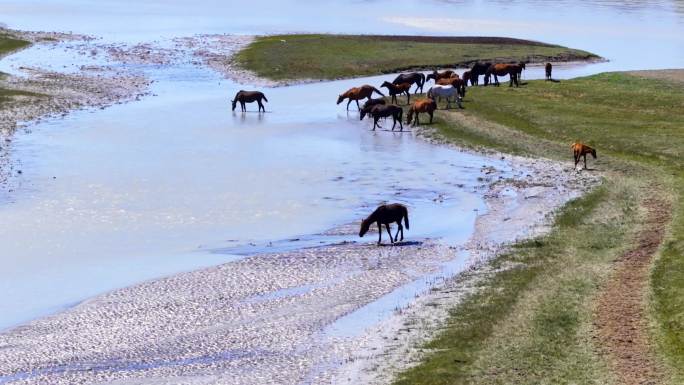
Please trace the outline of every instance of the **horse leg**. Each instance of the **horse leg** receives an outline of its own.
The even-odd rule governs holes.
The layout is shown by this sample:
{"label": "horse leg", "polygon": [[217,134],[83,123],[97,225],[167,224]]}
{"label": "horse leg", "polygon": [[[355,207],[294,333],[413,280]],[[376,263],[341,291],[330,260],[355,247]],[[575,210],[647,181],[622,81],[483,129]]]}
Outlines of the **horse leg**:
{"label": "horse leg", "polygon": [[391,234],[390,226],[388,222],[387,224],[385,224],[387,232],[390,238],[392,245],[394,242],[394,240]]}
{"label": "horse leg", "polygon": [[407,91],[406,93],[407,97],[407,105],[411,104],[410,103],[410,92]]}
{"label": "horse leg", "polygon": [[242,112],[246,112],[246,103],[244,101],[240,101],[241,105]]}
{"label": "horse leg", "polygon": [[392,131],[394,131],[396,125],[397,119],[396,121],[396,116],[394,115],[392,115],[393,119],[393,122]]}
{"label": "horse leg", "polygon": [[[399,221],[397,221],[398,226],[396,234],[395,233],[394,241],[397,242],[398,238],[398,237],[400,230],[403,232],[401,222]],[[403,241],[403,237],[402,235],[402,239]]]}
{"label": "horse leg", "polygon": [[378,124],[379,118],[378,116],[374,116],[374,122],[373,131],[375,131],[376,125],[380,128],[383,128]]}
{"label": "horse leg", "polygon": [[584,168],[587,169],[587,154],[584,154]]}
{"label": "horse leg", "polygon": [[361,110],[358,99],[356,100],[357,108],[359,111]]}
{"label": "horse leg", "polygon": [[381,243],[382,229],[382,227],[380,221],[378,221],[377,224],[379,232],[379,236],[378,245],[382,244]]}
{"label": "horse leg", "polygon": [[429,124],[432,124],[433,120],[433,116],[434,112],[432,110],[430,113],[429,111],[430,120]]}
{"label": "horse leg", "polygon": [[265,112],[265,108],[261,101],[262,100],[257,100],[258,104],[258,110],[260,113],[263,109],[263,112]]}
{"label": "horse leg", "polygon": [[352,101],[351,97],[348,101],[346,108],[348,112],[349,110],[349,106]]}
{"label": "horse leg", "polygon": [[394,118],[397,119],[400,125],[400,131],[403,132],[402,115],[400,114],[398,114],[398,116]]}

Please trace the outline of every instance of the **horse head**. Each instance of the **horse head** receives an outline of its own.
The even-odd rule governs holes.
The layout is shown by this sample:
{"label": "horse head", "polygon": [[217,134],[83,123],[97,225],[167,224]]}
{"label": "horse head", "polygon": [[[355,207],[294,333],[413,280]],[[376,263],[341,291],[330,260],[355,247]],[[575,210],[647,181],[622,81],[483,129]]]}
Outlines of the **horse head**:
{"label": "horse head", "polygon": [[337,100],[337,104],[339,104],[345,99],[345,95],[344,97],[341,93],[341,95],[339,95]]}
{"label": "horse head", "polygon": [[393,84],[388,82],[389,81],[384,81],[381,86],[381,88],[384,87],[390,89]]}
{"label": "horse head", "polygon": [[363,120],[366,114],[369,114],[371,110],[374,106],[364,106],[360,111],[360,120]]}
{"label": "horse head", "polygon": [[371,223],[371,221],[367,218],[361,222],[361,224],[359,233],[359,237],[363,237],[368,231],[370,227]]}
{"label": "horse head", "polygon": [[232,107],[232,111],[234,111],[236,109],[237,99],[233,99],[232,101],[231,99]]}

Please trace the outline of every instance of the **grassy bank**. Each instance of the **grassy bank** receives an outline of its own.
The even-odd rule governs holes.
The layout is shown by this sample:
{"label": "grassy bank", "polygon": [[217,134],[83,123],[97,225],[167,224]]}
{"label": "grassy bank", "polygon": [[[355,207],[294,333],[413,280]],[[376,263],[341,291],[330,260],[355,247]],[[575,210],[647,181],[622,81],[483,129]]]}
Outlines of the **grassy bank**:
{"label": "grassy bank", "polygon": [[[20,39],[9,33],[3,32],[0,28],[0,58],[1,58],[15,51],[26,47],[30,45],[30,42]],[[2,86],[2,82],[6,75],[0,72],[0,108],[6,103],[13,100],[18,97],[27,96],[34,96],[34,94],[30,93],[6,88]]]}
{"label": "grassy bank", "polygon": [[275,80],[296,79],[331,79],[396,72],[411,69],[431,69],[439,67],[462,67],[479,60],[488,60],[504,62],[525,60],[532,62],[586,60],[599,58],[591,53],[559,46],[524,40],[504,38],[388,36],[326,35],[277,35],[260,37],[238,54],[235,59],[239,66],[254,72],[259,76]]}
{"label": "grassy bank", "polygon": [[453,309],[445,329],[425,347],[431,351],[418,366],[401,374],[398,384],[615,383],[617,377],[596,344],[595,314],[598,294],[611,276],[614,262],[625,250],[635,247],[636,236],[643,228],[646,200],[656,196],[676,207],[670,231],[652,270],[648,303],[653,329],[648,331],[659,358],[668,365],[672,383],[682,383],[684,376],[684,217],[684,112],[684,86],[678,82],[648,79],[623,73],[609,73],[558,83],[533,80],[519,89],[505,87],[469,88],[464,111],[438,112],[435,127],[437,136],[460,145],[565,160],[571,168],[570,143],[579,139],[597,148],[599,159],[589,166],[605,173],[605,182],[590,194],[563,207],[549,235],[516,246],[512,251],[493,262],[494,267],[506,267],[483,284],[482,290],[470,297],[463,306]]}

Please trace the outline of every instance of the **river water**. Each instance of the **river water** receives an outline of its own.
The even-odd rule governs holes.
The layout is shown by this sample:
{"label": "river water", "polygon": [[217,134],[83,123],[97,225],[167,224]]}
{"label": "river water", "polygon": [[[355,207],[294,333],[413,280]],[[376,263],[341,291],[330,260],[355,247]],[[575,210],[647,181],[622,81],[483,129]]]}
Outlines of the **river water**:
{"label": "river water", "polygon": [[[412,207],[411,237],[441,237],[457,245],[470,235],[477,211],[484,209],[480,194],[474,190],[482,165],[510,171],[508,164],[415,141],[411,133],[370,132],[368,125],[332,102],[340,91],[360,83],[379,83],[384,77],[329,82],[268,90],[267,114],[230,112],[228,98],[239,86],[209,71],[187,66],[170,68],[142,68],[154,81],[152,97],[102,110],[78,111],[64,118],[45,121],[15,136],[11,154],[22,173],[0,207],[0,330],[64,308],[102,292],[168,274],[229,261],[244,253],[340,241],[340,237],[311,236],[338,224],[354,221],[385,199],[405,202]],[[681,1],[561,1],[550,3],[543,1],[361,1],[355,2],[261,1],[258,12],[240,2],[211,0],[185,1],[19,1],[0,1],[1,22],[18,29],[70,31],[98,36],[109,42],[143,42],[204,33],[252,34],[286,32],[488,35],[521,37],[556,43],[595,52],[611,61],[587,66],[560,66],[553,76],[564,78],[611,70],[683,67],[684,63],[684,11]],[[51,58],[53,54],[35,46],[3,61],[2,70]],[[539,70],[532,69],[525,77],[541,77]]]}

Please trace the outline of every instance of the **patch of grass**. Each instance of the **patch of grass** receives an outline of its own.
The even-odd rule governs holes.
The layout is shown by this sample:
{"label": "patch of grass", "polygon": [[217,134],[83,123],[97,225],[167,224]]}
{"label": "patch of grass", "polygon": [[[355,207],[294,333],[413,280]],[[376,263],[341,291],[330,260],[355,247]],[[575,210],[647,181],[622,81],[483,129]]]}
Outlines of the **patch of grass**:
{"label": "patch of grass", "polygon": [[426,348],[434,349],[418,366],[403,372],[397,384],[605,383],[613,381],[607,365],[594,353],[591,330],[593,298],[609,274],[612,261],[635,240],[633,236],[640,227],[641,204],[647,195],[658,194],[674,202],[675,212],[669,235],[655,264],[651,278],[651,304],[659,356],[669,363],[674,373],[673,384],[684,381],[684,148],[684,87],[676,83],[642,78],[622,73],[606,73],[562,82],[531,81],[521,88],[497,87],[469,88],[464,110],[438,111],[434,127],[441,138],[471,147],[564,160],[571,164],[570,144],[578,139],[597,148],[599,159],[590,161],[589,166],[607,174],[603,185],[588,195],[564,206],[549,235],[519,244],[510,253],[492,262],[492,267],[507,267],[483,284],[482,289],[453,311],[446,327]]}
{"label": "patch of grass", "polygon": [[0,58],[12,52],[26,47],[30,45],[30,42],[17,38],[11,34],[4,32],[0,31]]}
{"label": "patch of grass", "polygon": [[276,80],[291,79],[331,79],[396,72],[411,69],[432,69],[436,67],[462,67],[478,60],[489,60],[503,62],[526,60],[530,62],[580,60],[594,59],[598,57],[588,52],[538,42],[504,38],[434,37],[399,36],[329,35],[281,35],[260,37],[236,55],[236,61],[240,66],[254,72],[260,76]]}

